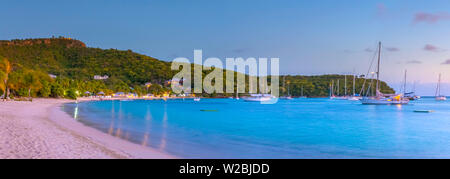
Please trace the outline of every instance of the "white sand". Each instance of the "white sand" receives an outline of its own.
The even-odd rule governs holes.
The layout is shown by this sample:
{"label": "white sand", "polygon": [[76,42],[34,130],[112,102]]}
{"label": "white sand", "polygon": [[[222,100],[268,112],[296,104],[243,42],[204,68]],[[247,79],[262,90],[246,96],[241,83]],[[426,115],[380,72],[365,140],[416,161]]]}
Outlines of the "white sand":
{"label": "white sand", "polygon": [[59,109],[62,104],[72,101],[61,99],[36,99],[31,102],[20,102],[12,101],[4,102],[0,101],[0,158],[27,158],[37,159],[42,158],[48,158],[52,159],[57,158],[158,158],[176,158],[173,156],[169,155],[157,150],[142,146],[114,137],[92,128],[86,126],[76,121],[67,114]]}

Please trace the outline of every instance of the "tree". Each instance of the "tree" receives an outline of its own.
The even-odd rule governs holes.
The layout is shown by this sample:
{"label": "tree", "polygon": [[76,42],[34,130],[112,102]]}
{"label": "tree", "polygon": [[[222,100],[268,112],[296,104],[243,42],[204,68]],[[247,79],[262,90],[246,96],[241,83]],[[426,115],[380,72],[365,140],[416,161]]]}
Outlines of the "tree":
{"label": "tree", "polygon": [[2,88],[3,94],[4,99],[5,99],[9,96],[8,91],[8,82],[9,74],[11,73],[12,69],[10,62],[6,58],[2,58],[1,60],[0,58],[0,78],[2,85],[0,85],[1,90]]}
{"label": "tree", "polygon": [[40,94],[40,96],[45,97],[49,97],[51,94],[51,85],[48,81],[44,80],[40,83],[42,83],[42,87],[39,92]]}
{"label": "tree", "polygon": [[67,92],[67,97],[70,99],[75,99],[73,100],[77,99],[77,95],[78,96],[75,89],[71,88],[73,89],[69,89]]}
{"label": "tree", "polygon": [[38,91],[41,87],[42,89],[42,85],[39,79],[39,74],[36,72],[32,70],[27,70],[24,75],[24,86],[28,91],[28,97],[31,97],[31,93],[32,89]]}

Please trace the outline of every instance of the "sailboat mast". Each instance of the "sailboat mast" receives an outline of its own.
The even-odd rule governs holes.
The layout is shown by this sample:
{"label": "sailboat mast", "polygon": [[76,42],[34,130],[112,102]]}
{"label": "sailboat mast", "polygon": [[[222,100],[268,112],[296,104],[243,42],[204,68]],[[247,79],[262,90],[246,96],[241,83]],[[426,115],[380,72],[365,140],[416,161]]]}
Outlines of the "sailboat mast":
{"label": "sailboat mast", "polygon": [[357,95],[355,93],[355,85],[356,77],[357,76],[353,75],[353,96]]}
{"label": "sailboat mast", "polygon": [[440,94],[441,88],[440,90],[441,86],[440,88],[441,82],[441,74],[439,74],[438,88],[438,96],[441,96],[441,92]]}
{"label": "sailboat mast", "polygon": [[403,90],[403,94],[407,93],[406,92],[406,81],[407,77],[406,79],[407,75],[407,70],[405,70],[404,81]]}
{"label": "sailboat mast", "polygon": [[303,98],[303,86],[302,84],[301,91],[301,95]]}
{"label": "sailboat mast", "polygon": [[378,53],[378,58],[377,73],[377,79],[376,90],[376,94],[378,90],[379,91],[380,84],[379,83],[380,66],[381,50],[381,42],[379,42]]}
{"label": "sailboat mast", "polygon": [[339,96],[340,92],[339,94],[340,91],[339,84],[340,82],[338,78],[337,83],[337,96]]}
{"label": "sailboat mast", "polygon": [[331,89],[331,96],[334,96],[334,80],[332,80]]}
{"label": "sailboat mast", "polygon": [[238,86],[240,85],[237,85],[236,90],[236,99],[240,98],[238,96]]}
{"label": "sailboat mast", "polygon": [[344,90],[344,96],[347,96],[347,79],[345,74],[344,76],[344,88],[345,92]]}
{"label": "sailboat mast", "polygon": [[332,92],[332,86],[330,81],[329,90],[329,95],[331,98],[332,94],[331,96]]}
{"label": "sailboat mast", "polygon": [[288,87],[287,92],[288,90],[288,96],[290,96],[290,84],[288,82]]}

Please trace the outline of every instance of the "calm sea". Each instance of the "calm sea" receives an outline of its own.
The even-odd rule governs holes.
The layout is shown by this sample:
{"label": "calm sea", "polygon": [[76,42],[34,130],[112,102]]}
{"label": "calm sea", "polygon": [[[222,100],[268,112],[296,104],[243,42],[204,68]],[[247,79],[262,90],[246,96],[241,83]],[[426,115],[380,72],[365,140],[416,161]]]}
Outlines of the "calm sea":
{"label": "calm sea", "polygon": [[[334,100],[324,99],[305,99],[281,100],[276,104],[268,105],[231,99],[202,99],[199,103],[190,99],[184,100],[152,100],[84,102],[77,104],[66,104],[63,109],[80,122],[114,136],[145,146],[157,149],[182,158],[450,158],[450,102],[437,102],[432,99],[423,99],[404,106],[388,106],[362,105],[357,101]],[[434,110],[434,113],[415,113],[414,110]]]}

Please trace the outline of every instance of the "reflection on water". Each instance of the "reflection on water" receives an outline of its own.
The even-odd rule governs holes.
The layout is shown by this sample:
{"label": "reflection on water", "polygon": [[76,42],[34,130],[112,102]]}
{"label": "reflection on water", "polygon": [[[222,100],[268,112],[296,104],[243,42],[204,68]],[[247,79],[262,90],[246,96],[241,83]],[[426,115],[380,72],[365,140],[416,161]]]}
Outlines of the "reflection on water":
{"label": "reflection on water", "polygon": [[162,129],[162,135],[159,149],[162,151],[164,151],[166,147],[166,143],[167,129],[167,122],[168,118],[167,113],[167,104],[164,104],[164,113]]}
{"label": "reflection on water", "polygon": [[[377,105],[362,105],[358,102],[341,100],[335,101],[324,99],[305,99],[283,100],[273,105],[263,105],[228,99],[205,99],[200,102],[195,102],[191,100],[111,101],[90,102],[66,105],[63,109],[81,122],[101,130],[113,136],[186,158],[435,158],[450,158],[450,145],[446,145],[450,139],[450,102],[437,103],[433,100],[424,100],[412,102],[408,105],[381,106]],[[413,110],[434,110],[436,113],[414,113]],[[201,110],[214,110],[217,112],[205,112]]]}
{"label": "reflection on water", "polygon": [[145,133],[143,139],[141,143],[142,146],[147,146],[149,142],[149,137],[150,133],[149,135],[150,130],[152,117],[151,116],[150,106],[147,106],[145,121]]}
{"label": "reflection on water", "polygon": [[78,118],[78,104],[76,104],[73,115],[73,117],[76,121]]}

